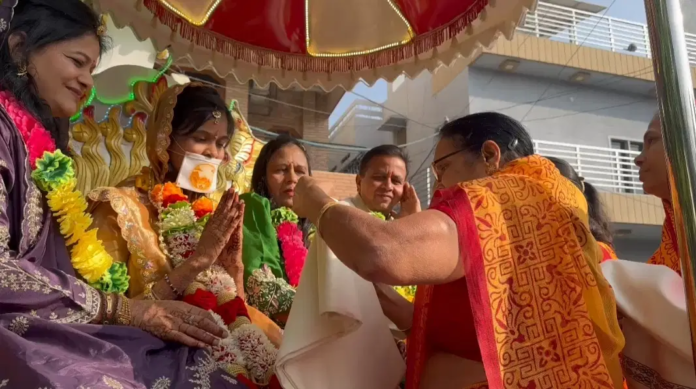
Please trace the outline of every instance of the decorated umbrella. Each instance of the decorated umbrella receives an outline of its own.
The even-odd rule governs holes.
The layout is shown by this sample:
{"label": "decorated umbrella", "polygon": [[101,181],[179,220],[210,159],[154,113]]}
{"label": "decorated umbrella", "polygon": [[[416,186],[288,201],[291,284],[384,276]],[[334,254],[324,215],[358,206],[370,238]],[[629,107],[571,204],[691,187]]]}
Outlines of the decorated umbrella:
{"label": "decorated umbrella", "polygon": [[403,73],[413,78],[426,69],[431,71],[443,64],[449,65],[457,57],[474,58],[482,48],[491,46],[502,33],[509,39],[526,12],[535,6],[535,0],[232,0],[91,0],[98,11],[111,14],[117,26],[131,26],[138,38],[143,40],[150,38],[158,50],[169,48],[179,64],[183,61],[197,70],[212,68],[220,78],[232,73],[242,82],[253,79],[263,86],[274,79],[284,89],[295,83],[306,89],[318,85],[328,91],[339,85],[349,89],[361,79],[370,85],[381,78],[391,81]]}

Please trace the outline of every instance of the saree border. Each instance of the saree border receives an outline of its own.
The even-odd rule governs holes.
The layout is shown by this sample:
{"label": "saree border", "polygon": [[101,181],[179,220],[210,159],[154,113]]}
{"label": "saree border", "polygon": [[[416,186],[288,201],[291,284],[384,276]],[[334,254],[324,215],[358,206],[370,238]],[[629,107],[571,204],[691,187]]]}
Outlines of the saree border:
{"label": "saree border", "polygon": [[439,205],[434,208],[450,216],[457,226],[459,236],[460,256],[465,268],[465,275],[470,303],[480,352],[489,387],[494,388],[504,388],[498,356],[497,343],[494,336],[495,332],[487,282],[485,275],[484,258],[474,211],[468,194],[464,188],[458,187],[453,190],[452,197],[441,206]]}
{"label": "saree border", "polygon": [[667,381],[654,369],[624,355],[622,358],[622,363],[626,378],[633,380],[640,384],[652,389],[696,389],[691,387],[685,386]]}
{"label": "saree border", "polygon": [[[494,327],[485,274],[482,249],[471,203],[468,195],[464,189],[458,188],[438,192],[438,196],[443,197],[441,202],[437,202],[437,197],[430,209],[440,211],[452,219],[457,228],[460,257],[464,264],[469,297],[479,346],[488,382],[476,384],[472,387],[504,388],[498,359],[497,346],[494,337]],[[431,285],[419,285],[414,303],[414,320],[412,332],[408,342],[407,359],[407,388],[414,389],[419,387],[424,368],[431,351],[428,346],[426,337],[429,309],[435,286]]]}

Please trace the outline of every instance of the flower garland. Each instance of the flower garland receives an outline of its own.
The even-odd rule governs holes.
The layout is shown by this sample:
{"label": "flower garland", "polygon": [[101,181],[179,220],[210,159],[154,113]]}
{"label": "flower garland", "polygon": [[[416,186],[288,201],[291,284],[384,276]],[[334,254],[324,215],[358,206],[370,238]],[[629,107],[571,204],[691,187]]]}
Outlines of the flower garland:
{"label": "flower garland", "polygon": [[[417,290],[416,286],[393,286],[393,289],[399,293],[399,294],[410,302],[414,302],[416,291]],[[370,212],[370,216],[371,215],[380,219],[386,221],[387,219],[383,213],[377,212]]]}
{"label": "flower garland", "polygon": [[[213,347],[212,353],[219,366],[233,375],[248,378],[252,387],[257,385],[279,387],[275,385],[273,368],[278,351],[261,330],[251,323],[244,301],[237,296],[237,290],[233,279],[219,264],[213,264],[210,268],[199,274],[195,281],[186,289],[183,301],[211,312],[221,326],[228,328],[230,335],[222,340],[219,346]],[[160,245],[176,268],[194,253],[204,227],[216,207],[213,201],[203,197],[191,203],[180,187],[172,183],[166,183],[155,186],[150,193],[151,200],[158,210]]]}
{"label": "flower garland", "polygon": [[285,207],[281,207],[271,211],[271,219],[276,230],[282,257],[289,284],[293,287],[298,287],[300,278],[306,259],[308,251],[304,244],[304,236],[298,225],[299,221],[299,217],[291,210]]}
{"label": "flower garland", "polygon": [[90,214],[86,213],[87,203],[83,194],[76,188],[77,184],[73,160],[58,150],[50,134],[13,96],[6,92],[0,92],[0,102],[16,126],[25,144],[32,172],[31,176],[39,188],[46,193],[48,205],[60,225],[60,231],[66,241],[66,245],[71,246],[71,262],[78,274],[94,287],[108,293],[125,293],[129,285],[129,278],[126,265],[120,262],[115,262],[97,237],[97,229],[88,230],[93,221]]}

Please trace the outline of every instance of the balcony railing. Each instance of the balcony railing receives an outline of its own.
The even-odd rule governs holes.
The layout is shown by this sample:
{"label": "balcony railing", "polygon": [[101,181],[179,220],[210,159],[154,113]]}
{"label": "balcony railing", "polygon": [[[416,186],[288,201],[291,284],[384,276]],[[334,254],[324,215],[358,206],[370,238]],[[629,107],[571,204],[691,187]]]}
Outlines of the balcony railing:
{"label": "balcony railing", "polygon": [[[647,25],[620,19],[543,2],[539,2],[535,12],[527,14],[524,25],[517,27],[519,31],[541,37],[582,46],[592,47],[650,58],[651,54],[648,30]],[[696,35],[687,33],[686,37],[687,47],[691,64],[696,66]]]}
{"label": "balcony railing", "polygon": [[560,158],[568,161],[585,180],[601,190],[622,193],[639,194],[643,193],[642,186],[638,176],[638,170],[633,161],[639,153],[635,151],[577,145],[544,141],[534,141],[535,150],[538,154]]}

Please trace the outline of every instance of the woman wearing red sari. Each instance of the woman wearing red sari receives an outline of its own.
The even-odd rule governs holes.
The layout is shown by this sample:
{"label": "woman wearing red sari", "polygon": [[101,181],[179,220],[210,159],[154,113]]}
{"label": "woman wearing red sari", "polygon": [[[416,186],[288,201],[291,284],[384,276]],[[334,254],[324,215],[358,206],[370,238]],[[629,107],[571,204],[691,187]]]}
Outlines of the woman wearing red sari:
{"label": "woman wearing red sari", "polygon": [[464,117],[446,124],[441,130],[433,167],[438,181],[447,189],[437,192],[430,209],[387,223],[353,208],[339,205],[311,178],[302,178],[297,185],[294,209],[314,222],[325,241],[342,262],[369,281],[394,285],[418,285],[408,349],[407,388],[622,388],[623,378],[618,356],[625,342],[618,326],[613,293],[598,268],[602,253],[588,228],[587,205],[581,192],[560,174],[551,162],[533,154],[532,140],[518,121],[497,113],[481,113]]}

